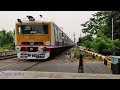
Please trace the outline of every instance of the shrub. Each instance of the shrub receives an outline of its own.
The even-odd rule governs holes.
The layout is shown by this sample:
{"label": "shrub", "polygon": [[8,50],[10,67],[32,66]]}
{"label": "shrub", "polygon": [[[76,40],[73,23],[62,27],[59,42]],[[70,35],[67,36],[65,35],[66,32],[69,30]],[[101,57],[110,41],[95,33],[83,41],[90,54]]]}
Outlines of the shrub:
{"label": "shrub", "polygon": [[74,55],[78,60],[80,53],[80,52],[79,48],[76,48],[74,54]]}

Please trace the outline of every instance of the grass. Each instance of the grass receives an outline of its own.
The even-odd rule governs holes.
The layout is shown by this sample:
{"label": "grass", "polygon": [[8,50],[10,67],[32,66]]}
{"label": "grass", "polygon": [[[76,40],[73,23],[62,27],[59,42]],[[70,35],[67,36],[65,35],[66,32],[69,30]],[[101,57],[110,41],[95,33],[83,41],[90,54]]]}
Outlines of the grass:
{"label": "grass", "polygon": [[2,52],[6,51],[10,51],[13,50],[9,47],[7,47],[3,46],[5,47],[0,47],[0,51]]}

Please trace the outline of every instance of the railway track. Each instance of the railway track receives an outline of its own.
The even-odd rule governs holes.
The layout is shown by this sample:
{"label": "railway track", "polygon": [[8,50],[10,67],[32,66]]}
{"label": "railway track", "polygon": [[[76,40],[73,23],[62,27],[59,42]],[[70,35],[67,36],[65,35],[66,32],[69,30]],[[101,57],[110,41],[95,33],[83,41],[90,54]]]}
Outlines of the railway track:
{"label": "railway track", "polygon": [[63,59],[61,58],[67,53],[65,52],[69,52],[69,50],[68,50],[64,52],[62,52],[56,56],[53,57],[46,61],[42,61],[42,60],[30,66],[23,70],[24,71],[26,71],[38,65],[43,62],[51,61],[59,58],[59,59]]}
{"label": "railway track", "polygon": [[[28,60],[23,60],[19,61],[21,60],[15,60],[13,63],[13,60],[9,62],[11,63],[3,66],[1,67],[0,68],[1,69],[6,68],[11,66],[19,64],[27,61]],[[7,61],[3,63],[8,63],[8,61]],[[16,59],[16,58],[15,57],[15,59]],[[10,58],[10,60],[11,60],[11,59]],[[1,63],[2,63],[2,62],[1,61]]]}
{"label": "railway track", "polygon": [[13,58],[17,57],[16,51],[7,51],[3,52],[0,52],[0,60],[9,59],[9,58]]}
{"label": "railway track", "polygon": [[[9,59],[10,60],[10,63],[8,64],[8,60],[5,60],[4,63],[7,63],[7,65],[4,65],[4,66],[0,67],[0,71],[6,71],[6,70],[20,70],[20,71],[26,71],[40,64],[40,63],[47,62],[47,61],[38,60],[38,61],[32,61],[32,60],[18,60],[18,59],[13,62],[13,60],[11,61],[11,59]],[[50,60],[48,60],[48,63]],[[3,62],[2,60],[1,63]],[[13,59],[13,58],[12,58]]]}
{"label": "railway track", "polygon": [[[15,53],[11,54],[11,56],[11,57],[7,57],[10,56],[10,53],[9,55],[4,53],[3,55],[2,53],[3,57],[3,60],[1,60],[0,63],[0,65],[2,64],[4,65],[0,66],[0,70],[1,71],[9,70],[13,70],[28,71],[30,69],[34,68],[32,67],[36,68],[38,64],[39,67],[39,63],[40,64],[44,62],[49,62],[47,63],[58,60],[61,61],[65,60],[62,58],[64,57],[66,52],[69,52],[69,50],[66,51],[58,55],[53,58],[52,58],[49,60],[39,60],[37,61],[33,60],[35,61],[31,60],[21,60],[17,58],[16,58],[13,56],[15,58],[12,58],[11,59],[12,55],[15,55]],[[4,60],[4,59],[8,59],[6,60]]]}
{"label": "railway track", "polygon": [[[62,53],[57,56],[54,56],[56,57],[51,59],[51,60],[44,61],[32,60],[28,61],[30,60],[24,60],[22,61],[17,58],[14,58],[6,60],[1,60],[0,62],[6,62],[10,61],[9,63],[5,63],[7,64],[1,67],[0,65],[0,71],[12,71],[10,70],[15,71],[13,70],[18,71],[40,71],[55,72],[68,72],[77,73],[78,68],[78,64],[77,62],[73,63],[72,64],[70,59],[65,59],[67,58],[65,56],[67,51],[69,54],[69,51],[70,50],[66,51]],[[97,70],[96,68],[92,67],[94,64],[86,63],[84,63],[84,67],[87,67],[83,70],[85,70],[85,73],[100,73],[98,72],[103,73],[107,73],[107,70],[106,72],[104,71]],[[100,69],[102,70],[105,68]],[[98,69],[100,68],[98,67],[97,67]]]}
{"label": "railway track", "polygon": [[26,71],[35,66],[41,63],[41,61],[36,63],[35,64],[30,66],[23,70],[24,71]]}

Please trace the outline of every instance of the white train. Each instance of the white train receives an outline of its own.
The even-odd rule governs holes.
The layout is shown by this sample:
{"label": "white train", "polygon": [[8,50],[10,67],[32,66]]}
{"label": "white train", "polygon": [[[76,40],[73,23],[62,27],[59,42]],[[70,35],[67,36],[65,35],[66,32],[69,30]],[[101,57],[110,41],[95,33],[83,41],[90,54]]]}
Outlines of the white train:
{"label": "white train", "polygon": [[21,19],[18,19],[18,22],[16,23],[15,38],[15,50],[16,48],[18,58],[23,59],[46,59],[50,57],[52,55],[54,55],[59,52],[68,48],[70,48],[74,46],[74,42],[57,26],[54,22],[44,21],[37,21],[31,16],[27,16],[29,17],[27,21],[21,21]]}

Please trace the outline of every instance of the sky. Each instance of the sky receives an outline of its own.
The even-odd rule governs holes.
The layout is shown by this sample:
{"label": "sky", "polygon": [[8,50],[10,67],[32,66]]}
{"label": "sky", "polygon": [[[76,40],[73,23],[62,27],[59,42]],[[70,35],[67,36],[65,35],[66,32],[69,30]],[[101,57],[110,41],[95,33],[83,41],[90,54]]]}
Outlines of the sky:
{"label": "sky", "polygon": [[13,31],[15,28],[15,23],[17,20],[17,18],[24,19],[22,18],[26,18],[27,15],[31,15],[32,16],[36,18],[34,19],[40,19],[39,15],[43,15],[43,18],[47,19],[45,20],[50,20],[55,22],[59,27],[63,27],[63,31],[73,40],[74,40],[74,32],[75,34],[76,41],[77,43],[79,36],[80,38],[80,32],[82,37],[86,35],[81,32],[83,31],[81,31],[83,27],[80,25],[82,24],[89,20],[89,18],[91,18],[93,13],[94,14],[98,11],[0,11],[0,30],[4,29],[3,28],[8,31]]}

